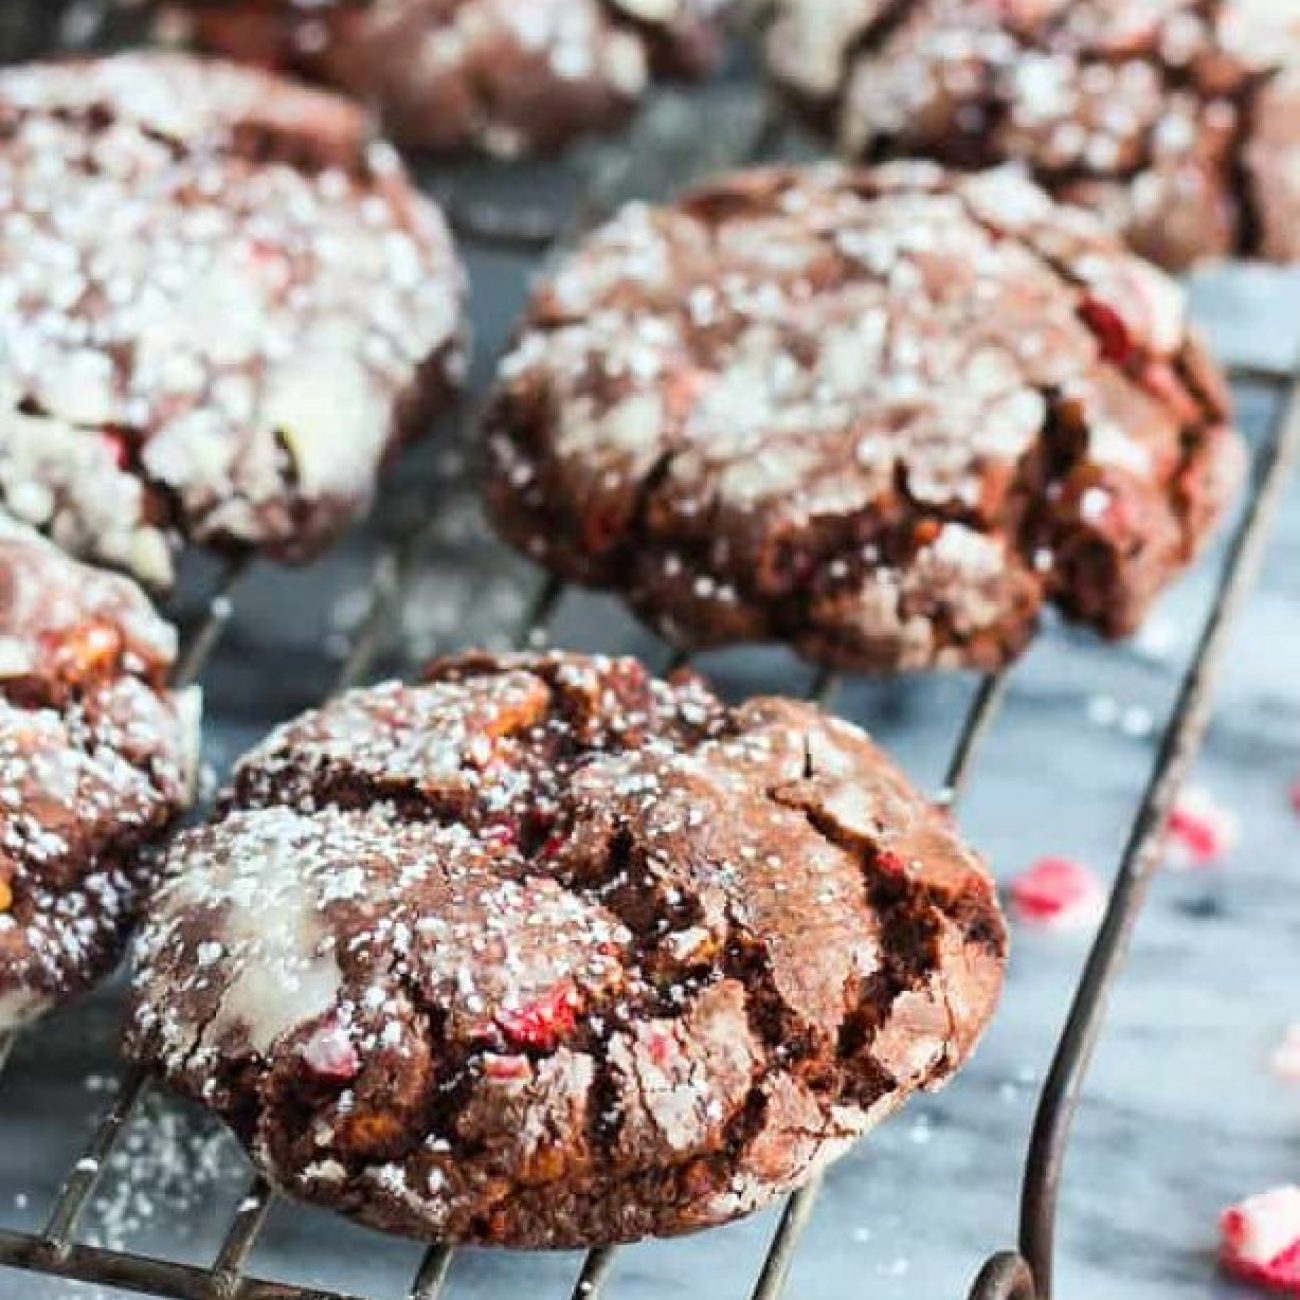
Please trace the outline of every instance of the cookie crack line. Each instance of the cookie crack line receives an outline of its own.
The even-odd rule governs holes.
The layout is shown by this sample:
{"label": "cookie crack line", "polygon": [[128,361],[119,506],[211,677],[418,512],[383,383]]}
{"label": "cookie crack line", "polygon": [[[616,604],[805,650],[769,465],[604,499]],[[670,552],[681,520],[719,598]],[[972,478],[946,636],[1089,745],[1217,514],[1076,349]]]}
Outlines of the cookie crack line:
{"label": "cookie crack line", "polygon": [[[380,687],[342,697],[284,728],[243,762],[214,823],[179,836],[139,943],[127,1048],[133,1058],[227,1120],[271,1185],[387,1230],[438,1241],[547,1246],[584,1245],[689,1231],[743,1215],[796,1184],[921,1087],[946,1079],[967,1056],[998,995],[1002,954],[981,943],[962,1025],[939,1014],[935,982],[972,978],[940,946],[998,928],[995,898],[980,861],[862,734],[806,706],[773,699],[731,709],[689,674],[659,683],[632,661],[559,654],[467,657],[432,666],[422,687]],[[841,849],[778,794],[783,785],[822,784],[876,801],[883,823],[923,835],[936,867],[987,898],[988,914],[932,919],[930,902],[892,885],[875,887],[861,852]],[[420,766],[444,784],[443,822],[426,822],[424,807],[375,799],[375,778],[410,778]],[[521,826],[535,809],[540,822],[506,850],[489,833],[493,818]],[[915,1032],[926,1069],[895,1070]],[[467,761],[481,776],[450,799]],[[914,998],[915,1010],[889,1014],[897,997]],[[320,755],[333,755],[338,771],[321,773]]]}

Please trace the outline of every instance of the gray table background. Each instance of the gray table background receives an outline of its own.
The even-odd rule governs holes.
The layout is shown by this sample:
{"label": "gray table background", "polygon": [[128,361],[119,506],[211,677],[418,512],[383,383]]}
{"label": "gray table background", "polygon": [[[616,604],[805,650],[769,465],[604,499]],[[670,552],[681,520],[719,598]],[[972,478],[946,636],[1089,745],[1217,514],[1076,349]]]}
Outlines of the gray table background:
{"label": "gray table background", "polygon": [[[1300,1176],[1300,1089],[1270,1077],[1265,1060],[1289,1022],[1300,1021],[1300,819],[1288,806],[1288,785],[1300,775],[1300,486],[1292,485],[1262,584],[1236,631],[1211,735],[1196,777],[1243,818],[1242,843],[1222,871],[1158,879],[1095,1066],[1069,1164],[1062,1210],[1060,1294],[1068,1300],[1206,1300],[1237,1295],[1213,1270],[1216,1213],[1233,1198]],[[1013,1241],[1021,1160],[1037,1092],[1086,950],[1087,937],[1018,932],[1003,1011],[975,1062],[945,1094],[916,1102],[835,1168],[791,1279],[793,1300],[960,1300],[984,1255]],[[386,539],[426,529],[396,635],[387,641],[379,671],[401,674],[432,654],[472,644],[505,645],[518,625],[538,576],[492,541],[478,516],[470,435],[448,424],[408,457],[371,524],[310,571],[256,570],[240,591],[234,622],[206,676],[209,763],[216,774],[272,724],[315,702],[328,690]],[[1113,874],[1180,673],[1206,610],[1222,552],[1218,549],[1168,597],[1136,644],[1111,648],[1053,625],[1013,678],[1006,708],[981,753],[961,822],[1005,881],[1042,853],[1069,854]],[[33,1230],[114,1090],[121,982],[23,1035],[0,1085],[0,1224]],[[248,1176],[232,1142],[200,1117],[168,1099],[152,1096],[113,1163],[84,1229],[88,1240],[203,1263],[211,1259]],[[438,171],[431,186],[521,204],[559,205],[594,175],[609,192],[665,193],[689,174],[732,158],[757,117],[755,96],[736,80],[702,100],[666,99],[637,128],[635,149],[596,147],[558,169]],[[278,1206],[251,1265],[255,1275],[388,1297],[403,1296],[421,1252],[308,1211]],[[615,1300],[740,1299],[748,1294],[775,1220],[771,1213],[701,1237],[625,1251],[607,1293]],[[975,682],[950,678],[900,683],[848,682],[836,705],[893,750],[921,784],[936,786]],[[1198,313],[1225,358],[1277,362],[1300,354],[1300,276],[1237,269],[1197,284]],[[466,1252],[457,1258],[449,1294],[459,1300],[567,1296],[577,1259]],[[524,294],[530,264],[511,253],[472,254],[479,386]],[[668,653],[603,597],[572,595],[562,604],[552,635],[569,647],[638,652],[659,665]],[[811,674],[779,650],[713,655],[702,663],[727,694],[806,690]],[[0,1271],[0,1300],[79,1300],[116,1293]],[[1257,439],[1271,414],[1259,395],[1243,394],[1242,424]],[[17,22],[18,0],[0,0],[0,40]],[[197,565],[189,588],[196,592],[210,576]]]}

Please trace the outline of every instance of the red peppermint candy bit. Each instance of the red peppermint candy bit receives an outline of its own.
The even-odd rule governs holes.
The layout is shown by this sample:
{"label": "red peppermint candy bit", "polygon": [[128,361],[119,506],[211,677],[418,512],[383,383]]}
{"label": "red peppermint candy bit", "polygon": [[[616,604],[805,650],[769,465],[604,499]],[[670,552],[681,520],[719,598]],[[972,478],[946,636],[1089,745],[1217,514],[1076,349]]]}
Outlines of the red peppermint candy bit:
{"label": "red peppermint candy bit", "polygon": [[666,1070],[677,1054],[677,1043],[671,1032],[659,1025],[651,1025],[645,1030],[643,1040],[652,1061],[660,1070]]}
{"label": "red peppermint candy bit", "polygon": [[695,367],[683,366],[672,371],[665,377],[661,391],[667,421],[680,424],[689,415],[711,382],[709,376],[703,371]]}
{"label": "red peppermint candy bit", "polygon": [[356,1078],[360,1071],[360,1059],[345,1028],[336,1022],[329,1022],[316,1030],[304,1045],[301,1053],[303,1061],[309,1071],[318,1081],[330,1083],[346,1083]]}
{"label": "red peppermint candy bit", "polygon": [[539,862],[547,862],[557,857],[563,849],[568,839],[567,833],[562,832],[552,832],[538,849],[535,856]]}
{"label": "red peppermint candy bit", "polygon": [[1220,1222],[1222,1242],[1220,1258],[1224,1272],[1269,1292],[1300,1296],[1300,1187],[1284,1186],[1249,1198],[1224,1212]]}
{"label": "red peppermint candy bit", "polygon": [[1134,351],[1133,339],[1127,324],[1118,311],[1098,298],[1088,296],[1079,307],[1079,316],[1096,337],[1103,358],[1118,365],[1124,365],[1132,358]]}
{"label": "red peppermint candy bit", "polygon": [[1212,795],[1204,789],[1193,787],[1182,793],[1169,815],[1166,826],[1166,862],[1173,870],[1196,870],[1212,866],[1232,851],[1237,839],[1239,823],[1233,814],[1216,803]]}
{"label": "red peppermint candy bit", "polygon": [[626,512],[620,508],[610,506],[603,509],[595,508],[588,514],[583,532],[583,545],[585,552],[598,554],[609,550],[621,539],[626,527]]}
{"label": "red peppermint candy bit", "polygon": [[250,264],[257,276],[274,289],[281,289],[286,287],[291,277],[291,270],[289,258],[284,249],[270,242],[255,239],[249,241],[248,254]]}
{"label": "red peppermint candy bit", "polygon": [[510,1044],[515,1047],[543,1051],[553,1050],[574,1028],[579,1002],[577,990],[572,981],[565,980],[537,999],[517,1010],[500,1010],[495,1017],[496,1023]]}
{"label": "red peppermint candy bit", "polygon": [[519,1055],[502,1055],[490,1053],[483,1057],[483,1073],[486,1078],[500,1082],[512,1082],[521,1081],[530,1077],[531,1069],[527,1058]]}
{"label": "red peppermint candy bit", "polygon": [[487,825],[482,829],[481,836],[485,844],[491,848],[504,851],[514,848],[518,842],[518,837],[514,827],[505,823],[492,823]]}
{"label": "red peppermint candy bit", "polygon": [[902,856],[892,850],[882,849],[877,852],[875,858],[875,866],[884,875],[901,879],[907,876],[907,865]]}
{"label": "red peppermint candy bit", "polygon": [[99,440],[109,453],[117,470],[125,470],[129,462],[129,449],[125,438],[121,435],[109,432],[99,433]]}
{"label": "red peppermint candy bit", "polygon": [[1046,857],[1041,859],[1015,880],[1011,887],[1011,899],[1018,918],[1026,924],[1046,929],[1063,931],[1088,927],[1097,920],[1102,910],[1104,894],[1096,875],[1085,866],[1063,858]]}

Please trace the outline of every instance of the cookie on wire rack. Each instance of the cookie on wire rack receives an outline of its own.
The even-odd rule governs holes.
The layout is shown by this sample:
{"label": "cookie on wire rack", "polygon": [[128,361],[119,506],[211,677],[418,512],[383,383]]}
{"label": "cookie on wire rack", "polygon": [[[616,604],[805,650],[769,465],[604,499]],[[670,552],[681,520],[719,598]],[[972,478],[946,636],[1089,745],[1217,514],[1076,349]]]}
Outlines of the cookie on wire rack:
{"label": "cookie on wire rack", "polygon": [[1300,3],[1291,0],[902,0],[768,0],[767,59],[774,77],[809,116],[852,157],[873,161],[916,156],[970,169],[1012,161],[1025,167],[1058,198],[1092,207],[1125,233],[1138,251],[1172,270],[1236,255],[1289,263],[1300,259]]}
{"label": "cookie on wire rack", "polygon": [[1241,442],[1230,427],[1226,386],[1187,321],[1184,292],[1082,211],[1059,206],[1009,169],[968,176],[923,163],[857,170],[831,166],[750,171],[719,180],[666,207],[631,206],[589,237],[536,291],[501,370],[486,422],[490,504],[502,534],[567,580],[615,591],[670,641],[689,647],[778,640],[820,663],[862,672],[1001,667],[1025,649],[1046,605],[1110,638],[1133,633],[1156,596],[1200,549],[1241,476]]}
{"label": "cookie on wire rack", "polygon": [[733,0],[434,0],[173,0],[164,10],[170,24],[205,49],[295,71],[354,94],[373,107],[387,131],[404,147],[443,152],[479,151],[503,158],[553,151],[586,134],[611,131],[625,121],[657,80],[699,79],[717,68],[724,51],[723,17]]}
{"label": "cookie on wire rack", "polygon": [[382,1229],[441,1242],[560,1248],[676,1234],[732,1220],[806,1180],[919,1089],[940,1087],[968,1058],[1000,995],[1007,937],[993,886],[979,859],[863,733],[810,705],[774,698],[728,707],[691,674],[659,682],[632,660],[556,655],[462,657],[433,665],[420,686],[391,684],[347,695],[284,726],[240,765],[216,821],[177,838],[138,944],[128,1048],[133,1057],[226,1119],[274,1186]]}
{"label": "cookie on wire rack", "polygon": [[463,276],[440,212],[413,189],[391,149],[370,139],[364,115],[346,100],[237,66],[183,56],[134,54],[81,62],[24,65],[0,73],[0,395],[0,502],[74,552],[131,572],[154,589],[172,585],[176,552],[184,542],[302,562],[318,554],[368,502],[384,460],[399,443],[424,429],[461,374]]}
{"label": "cookie on wire rack", "polygon": [[149,879],[148,851],[189,800],[198,745],[198,698],[194,692],[173,693],[165,685],[176,652],[175,633],[154,612],[134,582],[73,561],[38,534],[0,512],[0,1033],[15,1029],[89,986],[117,965]]}

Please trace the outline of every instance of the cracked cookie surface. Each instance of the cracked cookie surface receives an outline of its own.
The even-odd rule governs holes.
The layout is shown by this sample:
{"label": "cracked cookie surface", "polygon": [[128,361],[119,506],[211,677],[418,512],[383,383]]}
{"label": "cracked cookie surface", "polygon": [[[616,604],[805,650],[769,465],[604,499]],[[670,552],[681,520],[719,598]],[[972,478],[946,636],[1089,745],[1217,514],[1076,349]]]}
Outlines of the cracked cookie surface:
{"label": "cracked cookie surface", "polygon": [[979,860],[864,734],[809,705],[773,698],[727,707],[691,675],[656,682],[635,661],[559,655],[460,658],[433,664],[424,683],[356,691],[285,726],[240,765],[215,823],[179,836],[138,944],[129,1051],[226,1119],[277,1187],[390,1231],[442,1241],[566,1248],[689,1231],[736,1218],[800,1183],[918,1090],[940,1086],[970,1054],[1000,994],[1006,937],[993,887]]}
{"label": "cracked cookie surface", "polygon": [[184,541],[300,562],[320,551],[369,501],[382,461],[398,442],[424,429],[460,370],[462,275],[440,214],[413,190],[390,148],[367,141],[364,115],[346,101],[239,67],[180,56],[139,54],[87,62],[25,66],[0,72],[0,189],[8,196],[0,217],[0,501],[71,551],[128,571],[155,589],[173,584],[175,552]]}
{"label": "cracked cookie surface", "polygon": [[87,987],[117,964],[152,870],[146,853],[189,800],[197,742],[197,696],[169,692],[165,684],[175,653],[175,633],[154,612],[132,581],[79,565],[38,535],[0,512],[0,1033],[22,1024]]}
{"label": "cracked cookie surface", "polygon": [[473,149],[506,158],[558,149],[580,135],[617,128],[660,79],[699,78],[716,68],[723,53],[723,12],[733,0],[506,0],[393,0],[380,4],[351,0],[189,0],[167,6],[201,46],[237,57],[290,69],[357,95],[375,109],[385,129],[404,146],[447,152]]}
{"label": "cracked cookie surface", "polygon": [[867,672],[1003,666],[1028,644],[1045,603],[1113,638],[1133,632],[1156,595],[1195,555],[1241,476],[1241,453],[1222,380],[1187,323],[1184,293],[1162,273],[1131,255],[1086,212],[1056,206],[1042,191],[1007,170],[964,176],[921,163],[867,169],[759,170],[725,178],[667,207],[631,206],[586,240],[536,292],[500,374],[486,420],[490,506],[503,534],[566,579],[616,591],[672,642],[697,647],[744,641],[787,641],[813,661]]}
{"label": "cracked cookie surface", "polygon": [[1024,165],[1059,198],[1091,206],[1124,232],[1138,251],[1167,267],[1180,270],[1200,261],[1242,255],[1289,263],[1300,258],[1300,4],[1295,0],[834,0],[775,0],[769,7],[768,62],[776,78],[849,155],[871,161],[923,156],[951,166],[978,168],[1009,161]]}

